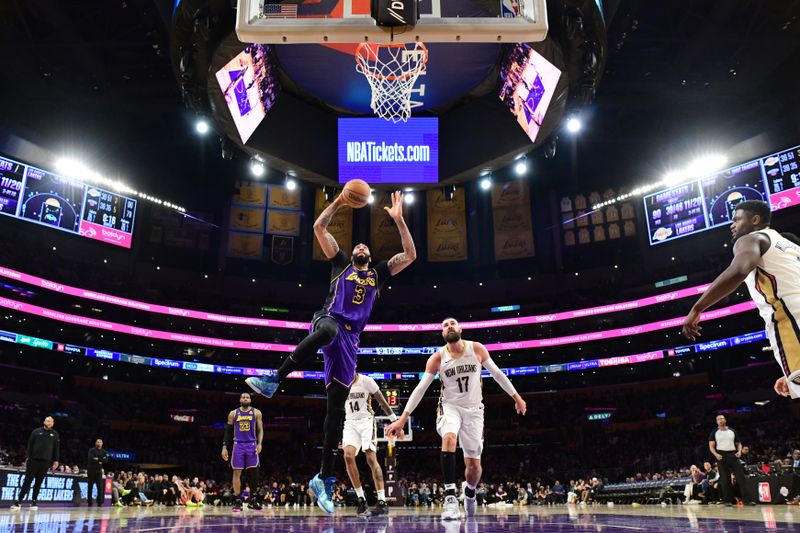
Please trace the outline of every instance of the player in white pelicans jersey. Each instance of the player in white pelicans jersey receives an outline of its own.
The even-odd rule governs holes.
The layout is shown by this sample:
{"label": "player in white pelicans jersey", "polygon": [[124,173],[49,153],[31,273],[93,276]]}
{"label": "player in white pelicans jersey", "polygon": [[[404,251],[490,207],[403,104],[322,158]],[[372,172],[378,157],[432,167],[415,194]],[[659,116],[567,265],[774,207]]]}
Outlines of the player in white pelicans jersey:
{"label": "player in white pelicans jersey", "polygon": [[[357,374],[351,387],[345,407],[346,415],[344,425],[342,444],[346,468],[358,498],[357,514],[365,516],[370,515],[383,515],[388,513],[385,497],[383,475],[377,456],[375,415],[372,406],[372,398],[376,399],[385,414],[393,420],[397,418],[374,379],[362,374]],[[378,500],[376,507],[371,511],[367,510],[367,505],[356,461],[359,450],[363,450],[372,473]]]}
{"label": "player in white pelicans jersey", "polygon": [[784,374],[775,382],[775,391],[782,396],[800,397],[800,329],[797,324],[800,319],[800,246],[769,227],[771,216],[769,204],[761,201],[745,201],[736,206],[731,226],[734,257],[728,268],[718,276],[704,294],[695,304],[683,324],[683,335],[693,340],[700,335],[700,313],[734,291],[744,282],[765,323],[767,335],[774,354]]}
{"label": "player in white pelicans jersey", "polygon": [[441,462],[446,496],[442,520],[452,520],[460,517],[456,496],[455,451],[458,442],[464,452],[466,485],[465,490],[465,508],[468,517],[475,514],[475,493],[482,471],[480,460],[483,447],[484,408],[482,403],[481,372],[484,367],[506,393],[514,399],[517,413],[524,415],[526,411],[526,403],[517,392],[507,377],[494,363],[485,347],[480,342],[468,341],[461,338],[462,329],[454,318],[447,318],[442,323],[442,335],[447,343],[428,359],[423,377],[409,398],[402,415],[386,428],[387,435],[402,435],[402,429],[437,374],[442,382],[436,427],[442,438]]}

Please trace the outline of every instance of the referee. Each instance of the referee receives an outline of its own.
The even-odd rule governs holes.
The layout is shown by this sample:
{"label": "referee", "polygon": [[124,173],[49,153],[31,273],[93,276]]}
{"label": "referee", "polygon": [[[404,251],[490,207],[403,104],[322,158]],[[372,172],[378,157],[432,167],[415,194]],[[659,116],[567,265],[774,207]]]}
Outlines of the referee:
{"label": "referee", "polygon": [[37,500],[41,485],[50,466],[54,470],[58,467],[59,451],[59,435],[53,428],[54,420],[50,415],[43,420],[43,427],[33,430],[28,440],[27,448],[26,471],[22,487],[18,495],[17,501],[11,506],[11,510],[19,510],[21,506],[21,501],[24,500],[33,482],[33,489],[32,500],[30,510],[38,509]]}
{"label": "referee", "polygon": [[742,499],[752,505],[756,505],[755,501],[748,496],[748,489],[744,470],[739,459],[742,453],[742,445],[735,430],[727,426],[725,415],[717,415],[716,420],[718,427],[709,435],[709,449],[718,462],[720,481],[721,494],[726,506],[732,506],[734,501],[731,478],[732,472],[740,489]]}

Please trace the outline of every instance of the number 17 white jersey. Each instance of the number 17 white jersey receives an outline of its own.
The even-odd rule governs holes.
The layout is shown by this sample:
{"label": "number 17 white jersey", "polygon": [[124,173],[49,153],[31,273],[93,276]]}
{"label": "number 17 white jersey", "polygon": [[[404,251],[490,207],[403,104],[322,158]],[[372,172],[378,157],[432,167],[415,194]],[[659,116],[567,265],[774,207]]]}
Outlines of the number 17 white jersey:
{"label": "number 17 white jersey", "polygon": [[474,351],[473,341],[463,341],[465,346],[463,353],[457,358],[452,357],[447,345],[440,350],[441,358],[439,376],[442,383],[440,403],[468,408],[482,405],[481,365]]}

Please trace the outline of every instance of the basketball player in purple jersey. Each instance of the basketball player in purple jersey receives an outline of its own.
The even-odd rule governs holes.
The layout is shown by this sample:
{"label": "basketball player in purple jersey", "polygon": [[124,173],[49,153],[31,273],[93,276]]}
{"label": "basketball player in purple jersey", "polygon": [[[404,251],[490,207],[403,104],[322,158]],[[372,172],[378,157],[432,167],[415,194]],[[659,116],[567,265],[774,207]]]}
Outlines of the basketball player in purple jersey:
{"label": "basketball player in purple jersey", "polygon": [[281,379],[310,361],[321,347],[324,355],[324,369],[327,400],[321,472],[310,481],[310,488],[316,493],[318,506],[328,513],[333,513],[334,462],[342,436],[345,416],[345,403],[356,374],[356,361],[359,337],[367,323],[373,306],[387,280],[409,266],[417,257],[412,237],[403,217],[403,194],[398,191],[392,194],[392,207],[384,207],[397,226],[401,237],[403,252],[370,268],[370,250],[364,243],[356,245],[349,260],[327,228],[334,214],[345,203],[340,195],[320,214],[314,225],[315,235],[323,251],[332,264],[332,269],[329,292],[322,309],[314,315],[310,333],[283,362],[277,373],[258,378],[250,377],[245,381],[255,391],[269,398],[275,393]]}
{"label": "basketball player in purple jersey", "polygon": [[[231,411],[228,415],[221,455],[224,461],[230,461],[233,472],[233,484],[234,494],[236,499],[232,511],[241,513],[242,507],[241,493],[242,489],[242,471],[245,475],[245,483],[251,487],[251,495],[248,501],[248,508],[255,511],[261,511],[261,506],[254,495],[257,491],[259,479],[259,455],[262,449],[263,431],[263,421],[262,414],[259,410],[252,407],[250,393],[245,392],[240,395],[240,407]],[[229,449],[233,450],[229,457]]]}

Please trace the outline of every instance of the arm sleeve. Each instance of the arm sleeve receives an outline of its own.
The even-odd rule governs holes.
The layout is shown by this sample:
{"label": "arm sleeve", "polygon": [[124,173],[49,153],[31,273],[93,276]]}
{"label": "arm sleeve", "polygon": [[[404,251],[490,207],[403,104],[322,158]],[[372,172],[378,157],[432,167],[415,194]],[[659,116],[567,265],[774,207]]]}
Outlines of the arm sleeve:
{"label": "arm sleeve", "polygon": [[507,394],[512,397],[517,394],[517,392],[513,385],[506,375],[500,370],[491,358],[489,358],[484,361],[483,366],[491,374],[494,379]]}
{"label": "arm sleeve", "polygon": [[422,377],[422,378],[412,393],[404,409],[404,411],[411,414],[418,405],[434,378],[433,374],[425,372]]}
{"label": "arm sleeve", "polygon": [[225,423],[225,432],[223,441],[222,445],[228,447],[232,447],[233,435],[233,425]]}

